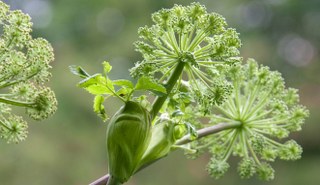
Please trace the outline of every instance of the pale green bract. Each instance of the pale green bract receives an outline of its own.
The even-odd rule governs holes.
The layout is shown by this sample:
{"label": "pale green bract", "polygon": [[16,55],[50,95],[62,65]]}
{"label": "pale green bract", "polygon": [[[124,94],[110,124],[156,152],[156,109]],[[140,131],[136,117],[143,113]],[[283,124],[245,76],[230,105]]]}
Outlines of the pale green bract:
{"label": "pale green bract", "polygon": [[45,39],[39,38],[33,39],[31,35],[32,27],[31,18],[19,10],[9,10],[9,6],[0,1],[0,22],[2,34],[0,40],[0,136],[5,139],[8,143],[17,143],[23,140],[27,137],[27,124],[22,117],[12,114],[12,107],[22,107],[26,108],[26,113],[32,118],[36,120],[42,120],[47,118],[53,114],[57,108],[57,103],[54,92],[49,88],[44,86],[44,82],[48,81],[51,75],[48,70],[52,67],[48,64],[54,60],[53,50],[51,46]]}
{"label": "pale green bract", "polygon": [[127,101],[123,107],[112,117],[108,126],[106,140],[109,172],[111,176],[112,181],[124,183],[138,170],[139,165],[144,153],[147,148],[150,141],[151,133],[151,118],[149,112],[138,103],[131,101]]}

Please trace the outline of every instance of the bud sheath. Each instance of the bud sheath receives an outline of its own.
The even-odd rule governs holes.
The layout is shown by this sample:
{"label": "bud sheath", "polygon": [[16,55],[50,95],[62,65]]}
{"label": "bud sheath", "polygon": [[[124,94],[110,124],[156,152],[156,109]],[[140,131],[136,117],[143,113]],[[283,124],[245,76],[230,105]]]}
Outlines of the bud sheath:
{"label": "bud sheath", "polygon": [[106,137],[108,159],[109,171],[111,177],[122,183],[126,182],[134,173],[137,169],[144,152],[149,144],[151,129],[151,118],[149,112],[139,104],[135,102],[129,101],[111,118],[107,131],[107,139]]}

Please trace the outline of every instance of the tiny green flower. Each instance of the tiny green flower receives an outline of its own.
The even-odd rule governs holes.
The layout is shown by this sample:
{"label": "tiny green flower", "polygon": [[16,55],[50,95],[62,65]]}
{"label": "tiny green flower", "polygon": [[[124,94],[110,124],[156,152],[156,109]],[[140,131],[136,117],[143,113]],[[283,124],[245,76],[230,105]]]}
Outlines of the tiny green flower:
{"label": "tiny green flower", "polygon": [[256,172],[256,168],[254,160],[251,158],[245,158],[240,162],[239,163],[238,168],[239,174],[241,178],[248,178],[252,177],[255,173]]}
{"label": "tiny green flower", "polygon": [[17,143],[24,140],[27,136],[27,124],[23,119],[22,117],[16,116],[11,116],[7,118],[9,119],[2,118],[2,120],[0,120],[1,125],[0,128],[1,137],[5,139],[8,143]]}
{"label": "tiny green flower", "polygon": [[257,173],[260,179],[263,180],[270,181],[268,180],[273,180],[274,178],[274,171],[272,167],[271,168],[270,164],[266,163],[261,163],[257,168]]}
{"label": "tiny green flower", "polygon": [[213,158],[212,158],[208,164],[207,166],[207,170],[211,177],[212,175],[212,177],[217,179],[221,177],[222,177],[229,168],[231,166],[224,160],[220,160]]}
{"label": "tiny green flower", "polygon": [[301,158],[302,151],[302,147],[295,142],[294,140],[290,140],[285,143],[279,151],[279,157],[284,160],[296,160]]}
{"label": "tiny green flower", "polygon": [[44,88],[39,92],[35,94],[33,102],[34,102],[31,106],[26,109],[28,115],[32,118],[36,120],[42,120],[47,118],[55,112],[56,112],[57,107],[57,103],[54,92],[48,88]]}

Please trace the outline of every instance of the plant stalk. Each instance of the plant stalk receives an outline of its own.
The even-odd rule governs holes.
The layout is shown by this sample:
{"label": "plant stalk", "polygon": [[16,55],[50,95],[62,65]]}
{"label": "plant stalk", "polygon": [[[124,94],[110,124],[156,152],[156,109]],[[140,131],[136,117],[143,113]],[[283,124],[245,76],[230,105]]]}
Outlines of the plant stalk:
{"label": "plant stalk", "polygon": [[[166,100],[168,96],[171,92],[176,83],[180,77],[183,71],[185,64],[185,62],[179,61],[178,62],[178,63],[174,70],[171,74],[166,84],[164,85],[166,89],[166,93],[165,95],[160,97],[158,95],[155,100],[152,107],[151,112],[152,119],[154,119],[158,113],[161,108],[163,104]],[[89,184],[92,185],[110,185],[108,184],[107,184],[109,180],[111,180],[110,176],[111,175],[107,174],[102,177],[91,183]]]}
{"label": "plant stalk", "polygon": [[[209,135],[225,130],[238,127],[241,126],[241,123],[239,122],[235,123],[219,123],[219,124],[208,127],[198,130],[197,131],[197,136],[196,140]],[[176,142],[175,144],[177,145],[181,145],[189,143],[193,141],[195,141],[191,139],[191,138],[190,134],[188,134],[186,135],[177,141]]]}
{"label": "plant stalk", "polygon": [[166,89],[166,95],[159,97],[161,96],[156,97],[156,98],[153,104],[151,112],[152,118],[155,118],[168,96],[171,92],[176,83],[180,77],[182,73],[184,67],[186,63],[181,61],[179,61],[176,67],[172,73],[171,74],[166,84],[164,85]]}
{"label": "plant stalk", "polygon": [[105,175],[91,183],[88,185],[106,185],[108,183],[110,176],[111,175],[107,174]]}
{"label": "plant stalk", "polygon": [[122,183],[120,183],[117,179],[112,176],[109,175],[108,182],[107,180],[107,185],[122,185]]}
{"label": "plant stalk", "polygon": [[[161,108],[163,104],[166,100],[168,96],[171,92],[177,81],[182,73],[185,63],[180,61],[170,76],[165,86],[167,92],[166,95],[160,97],[158,96],[155,100],[153,104],[151,112],[152,118],[155,118]],[[242,124],[240,122],[238,123],[219,123],[219,124],[204,128],[197,131],[197,139],[225,130],[232,128],[238,127]],[[108,174],[107,174],[102,177],[91,183],[88,185],[119,185],[117,184],[111,184],[114,182],[111,182],[113,178]],[[187,135],[186,135],[180,139],[174,144],[179,145],[181,145],[189,143],[193,141],[195,141],[190,139],[190,134],[189,134]],[[141,169],[147,167],[143,165],[143,167],[136,171],[140,171]],[[155,162],[159,160],[157,160],[153,162],[147,165],[147,166]]]}

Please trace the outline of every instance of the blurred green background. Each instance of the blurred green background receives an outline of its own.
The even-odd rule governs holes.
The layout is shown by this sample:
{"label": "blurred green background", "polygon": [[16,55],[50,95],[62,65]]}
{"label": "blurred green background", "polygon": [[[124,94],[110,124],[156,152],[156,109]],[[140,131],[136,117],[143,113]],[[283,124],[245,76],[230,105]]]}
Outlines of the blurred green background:
{"label": "blurred green background", "polygon": [[[133,66],[134,62],[140,60],[141,56],[135,51],[132,44],[137,38],[137,28],[151,23],[151,13],[162,8],[168,8],[176,4],[188,5],[191,0],[59,0],[8,0],[7,3],[14,9],[20,9],[30,14],[34,23],[34,37],[43,37],[51,42],[55,50],[55,59],[52,70],[53,76],[49,85],[55,90],[59,105],[57,113],[51,118],[41,123],[29,120],[29,136],[27,140],[17,145],[9,145],[0,140],[0,185],[82,185],[87,184],[106,173],[105,131],[107,126],[92,112],[92,103],[93,97],[75,86],[79,79],[68,71],[68,65],[80,65],[92,73],[101,72],[101,61],[108,60],[113,66],[112,79],[121,78],[129,78],[128,69]],[[134,176],[127,185],[236,185],[302,185],[318,185],[320,181],[320,123],[320,58],[319,54],[320,42],[320,0],[200,0],[210,12],[214,11],[225,16],[230,27],[236,28],[240,34],[243,44],[241,51],[243,58],[251,57],[275,70],[280,71],[286,80],[286,85],[300,89],[301,102],[310,109],[311,115],[302,131],[291,135],[303,146],[304,151],[302,159],[295,162],[276,161],[273,165],[276,171],[275,180],[270,182],[262,182],[255,179],[247,180],[241,180],[236,173],[236,164],[232,162],[232,167],[222,179],[218,180],[211,179],[207,174],[204,169],[209,157],[205,155],[196,160],[187,160],[181,152],[176,152]],[[120,103],[109,101],[106,107],[108,112],[113,113]]]}

